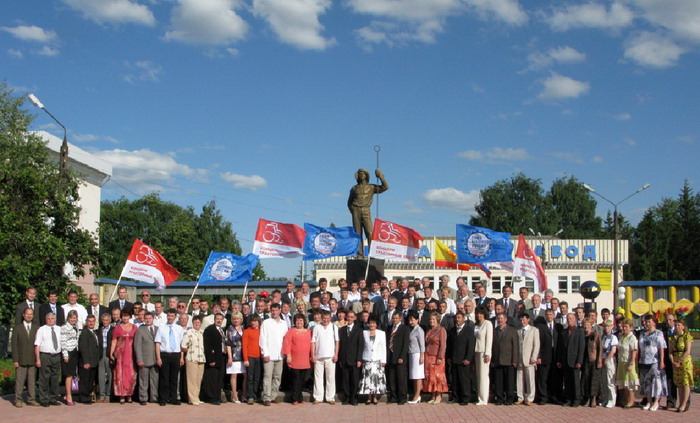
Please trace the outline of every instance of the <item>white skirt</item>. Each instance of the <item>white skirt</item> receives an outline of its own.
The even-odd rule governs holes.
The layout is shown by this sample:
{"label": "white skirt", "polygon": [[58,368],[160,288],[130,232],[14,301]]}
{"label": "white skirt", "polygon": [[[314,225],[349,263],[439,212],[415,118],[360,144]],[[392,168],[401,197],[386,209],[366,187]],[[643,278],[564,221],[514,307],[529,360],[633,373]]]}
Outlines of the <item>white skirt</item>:
{"label": "white skirt", "polygon": [[233,361],[231,365],[226,367],[226,374],[240,374],[244,372],[243,369],[242,361]]}
{"label": "white skirt", "polygon": [[411,353],[409,357],[409,380],[417,380],[424,379],[425,375],[424,364],[420,364],[420,353]]}

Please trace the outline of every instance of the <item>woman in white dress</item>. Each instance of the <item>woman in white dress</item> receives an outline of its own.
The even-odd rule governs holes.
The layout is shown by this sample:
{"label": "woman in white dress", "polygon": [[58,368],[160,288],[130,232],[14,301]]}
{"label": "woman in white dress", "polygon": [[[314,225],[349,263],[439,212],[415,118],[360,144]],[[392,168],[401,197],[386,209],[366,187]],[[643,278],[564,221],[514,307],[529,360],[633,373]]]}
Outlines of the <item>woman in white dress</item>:
{"label": "woman in white dress", "polygon": [[476,339],[475,346],[475,366],[477,381],[477,385],[478,401],[476,405],[487,405],[489,397],[489,372],[492,347],[493,333],[493,325],[487,318],[488,312],[485,307],[481,306],[476,309],[475,314],[476,325],[474,330]]}
{"label": "woman in white dress", "polygon": [[360,381],[359,394],[368,395],[367,405],[372,404],[376,405],[378,402],[378,397],[386,392],[386,380],[384,368],[386,364],[387,358],[386,338],[385,333],[377,328],[378,323],[376,317],[372,316],[368,320],[369,330],[363,331],[364,341],[364,347],[362,355],[363,366],[362,367],[362,377]]}

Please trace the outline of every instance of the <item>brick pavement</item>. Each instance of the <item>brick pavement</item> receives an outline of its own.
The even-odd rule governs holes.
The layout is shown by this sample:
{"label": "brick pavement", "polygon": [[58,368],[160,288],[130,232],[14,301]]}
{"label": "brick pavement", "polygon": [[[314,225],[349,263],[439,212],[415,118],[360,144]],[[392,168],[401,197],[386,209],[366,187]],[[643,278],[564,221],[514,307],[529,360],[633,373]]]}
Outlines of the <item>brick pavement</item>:
{"label": "brick pavement", "polygon": [[571,408],[551,405],[541,406],[476,406],[472,404],[466,407],[453,404],[433,404],[401,405],[381,403],[375,406],[360,405],[355,407],[337,404],[333,406],[326,404],[314,405],[307,403],[294,406],[290,404],[272,404],[269,408],[259,405],[233,404],[229,403],[218,406],[205,404],[198,407],[187,405],[161,407],[156,404],[141,406],[136,403],[121,405],[117,403],[67,406],[15,408],[8,397],[0,399],[0,423],[78,423],[101,422],[137,423],[146,422],[169,423],[182,423],[268,422],[281,420],[286,423],[305,422],[316,423],[332,421],[336,423],[405,423],[415,422],[424,423],[479,422],[537,422],[541,423],[604,422],[624,423],[659,422],[700,422],[700,395],[694,393],[690,412],[682,414],[661,410],[654,412],[644,411],[640,408],[625,410],[620,408],[608,409],[601,407],[593,409],[583,407]]}

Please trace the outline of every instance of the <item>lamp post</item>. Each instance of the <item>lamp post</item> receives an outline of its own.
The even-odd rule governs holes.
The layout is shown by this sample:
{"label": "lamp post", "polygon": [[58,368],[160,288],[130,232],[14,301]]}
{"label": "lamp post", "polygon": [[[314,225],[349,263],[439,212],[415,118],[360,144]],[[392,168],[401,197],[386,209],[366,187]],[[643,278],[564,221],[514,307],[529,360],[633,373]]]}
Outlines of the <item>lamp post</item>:
{"label": "lamp post", "polygon": [[64,131],[64,135],[62,144],[60,149],[59,164],[59,175],[62,180],[65,177],[67,168],[68,150],[67,135],[67,131],[65,126],[54,116],[50,113],[36,96],[31,92],[27,97],[33,105],[43,110],[57,123],[62,127]]}
{"label": "lamp post", "polygon": [[584,188],[611,204],[614,208],[614,233],[613,266],[613,311],[616,312],[618,304],[618,295],[617,291],[618,287],[618,249],[619,231],[618,206],[625,201],[637,194],[650,187],[650,184],[647,183],[620,201],[615,203],[597,192],[589,184],[583,184]]}

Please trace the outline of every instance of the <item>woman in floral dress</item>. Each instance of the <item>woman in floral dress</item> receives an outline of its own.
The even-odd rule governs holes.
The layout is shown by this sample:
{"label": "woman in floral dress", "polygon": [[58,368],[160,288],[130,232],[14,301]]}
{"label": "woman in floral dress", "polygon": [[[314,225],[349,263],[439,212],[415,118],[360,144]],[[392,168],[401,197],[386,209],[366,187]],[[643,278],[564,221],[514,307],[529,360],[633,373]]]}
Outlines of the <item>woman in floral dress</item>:
{"label": "woman in floral dress", "polygon": [[621,333],[617,354],[617,387],[623,391],[625,404],[623,408],[631,408],[634,404],[634,392],[639,388],[639,379],[637,373],[635,364],[638,352],[638,341],[632,332],[633,320],[628,318],[623,320],[619,326]]}
{"label": "woman in floral dress", "polygon": [[673,369],[673,376],[674,382],[678,389],[677,412],[684,412],[688,410],[690,390],[690,386],[694,385],[693,374],[693,365],[691,356],[692,338],[688,331],[686,322],[683,320],[677,320],[676,325],[675,334],[669,340],[669,347]]}
{"label": "woman in floral dress", "polygon": [[662,331],[656,330],[656,318],[650,314],[644,316],[643,321],[646,331],[642,331],[639,336],[639,363],[640,393],[646,397],[647,401],[644,410],[656,411],[659,407],[659,399],[668,396],[667,383],[665,369],[665,357],[664,357],[666,346]]}
{"label": "woman in floral dress", "polygon": [[362,376],[359,387],[359,394],[368,395],[367,405],[372,404],[376,405],[380,395],[386,392],[386,386],[385,367],[387,359],[386,340],[385,333],[377,328],[378,323],[376,317],[372,316],[368,320],[369,330],[363,332],[364,340],[364,347],[362,355],[363,366],[362,367]]}

